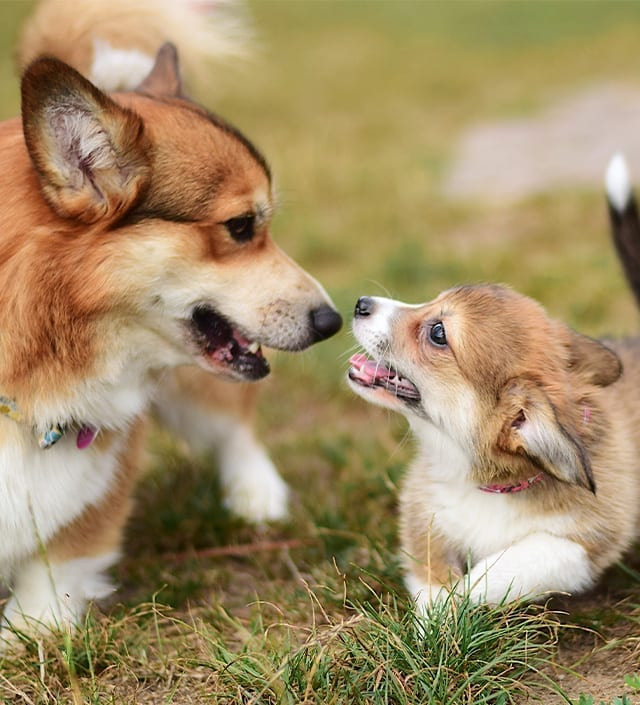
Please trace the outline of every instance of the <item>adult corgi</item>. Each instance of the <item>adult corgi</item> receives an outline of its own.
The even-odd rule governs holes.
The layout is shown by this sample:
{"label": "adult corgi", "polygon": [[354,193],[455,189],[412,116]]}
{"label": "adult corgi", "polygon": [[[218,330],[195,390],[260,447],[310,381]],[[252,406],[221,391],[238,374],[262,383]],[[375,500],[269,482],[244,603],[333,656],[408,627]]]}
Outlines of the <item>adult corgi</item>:
{"label": "adult corgi", "polygon": [[[175,47],[165,43],[151,63],[150,71],[134,90],[108,95],[58,57],[37,58],[26,67],[22,80],[22,117],[0,124],[0,430],[0,575],[12,588],[3,619],[18,628],[80,621],[88,601],[111,590],[105,571],[117,558],[137,471],[142,420],[164,371],[194,364],[211,375],[241,381],[257,381],[270,371],[260,345],[298,351],[337,332],[341,321],[324,289],[275,245],[269,231],[274,208],[271,173],[265,158],[237,128],[184,97]],[[72,23],[63,44],[73,47],[85,38],[72,36]]]}

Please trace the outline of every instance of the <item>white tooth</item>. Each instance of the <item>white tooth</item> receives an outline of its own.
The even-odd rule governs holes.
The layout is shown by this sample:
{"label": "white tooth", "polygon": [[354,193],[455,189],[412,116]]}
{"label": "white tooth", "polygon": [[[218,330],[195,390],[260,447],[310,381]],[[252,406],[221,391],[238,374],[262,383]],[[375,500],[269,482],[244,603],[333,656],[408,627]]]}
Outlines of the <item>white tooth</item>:
{"label": "white tooth", "polygon": [[248,347],[248,350],[251,354],[255,354],[259,351],[260,347],[260,343],[254,342]]}

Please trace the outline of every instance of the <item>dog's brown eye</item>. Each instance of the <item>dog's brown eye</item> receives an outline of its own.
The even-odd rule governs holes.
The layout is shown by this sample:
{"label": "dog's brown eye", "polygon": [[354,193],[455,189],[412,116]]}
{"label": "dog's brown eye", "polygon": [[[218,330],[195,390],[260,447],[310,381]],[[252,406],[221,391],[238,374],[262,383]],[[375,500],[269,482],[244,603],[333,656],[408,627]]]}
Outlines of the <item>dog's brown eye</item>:
{"label": "dog's brown eye", "polygon": [[255,224],[255,216],[251,214],[245,215],[229,219],[223,223],[233,239],[240,242],[244,242],[250,240],[254,236]]}
{"label": "dog's brown eye", "polygon": [[438,321],[431,326],[429,333],[429,338],[434,345],[441,347],[446,346],[447,342],[446,335],[444,326],[442,322]]}

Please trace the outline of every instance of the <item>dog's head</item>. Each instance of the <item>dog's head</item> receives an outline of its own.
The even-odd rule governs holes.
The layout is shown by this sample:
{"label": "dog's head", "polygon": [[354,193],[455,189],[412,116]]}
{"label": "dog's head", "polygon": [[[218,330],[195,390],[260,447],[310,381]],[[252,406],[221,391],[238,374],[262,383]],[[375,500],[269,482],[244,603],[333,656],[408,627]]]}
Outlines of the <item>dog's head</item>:
{"label": "dog's head", "polygon": [[[153,70],[136,92],[107,96],[70,67],[54,59],[39,59],[26,70],[22,83],[24,136],[41,192],[49,208],[48,224],[38,223],[38,254],[47,264],[39,275],[41,289],[52,284],[41,280],[54,270],[61,311],[48,311],[48,317],[73,320],[77,338],[84,322],[111,321],[125,331],[135,326],[150,332],[152,364],[179,364],[195,360],[204,367],[233,378],[256,379],[266,375],[269,368],[259,345],[285,350],[300,350],[337,332],[342,321],[323,288],[276,246],[269,235],[274,203],[269,165],[255,147],[232,126],[182,96],[175,49],[165,44]],[[63,340],[62,323],[54,335]]]}
{"label": "dog's head", "polygon": [[597,389],[614,383],[621,374],[621,364],[615,353],[600,343],[577,333],[558,321],[552,320],[536,302],[503,286],[481,285],[450,289],[428,304],[413,306],[382,298],[362,298],[357,302],[353,325],[354,335],[369,355],[353,355],[348,376],[351,388],[369,401],[400,411],[417,423],[428,423],[450,438],[468,456],[475,476],[486,481],[512,476],[522,477],[533,465],[560,480],[595,489],[584,441],[594,430],[583,426],[592,420],[590,405]]}

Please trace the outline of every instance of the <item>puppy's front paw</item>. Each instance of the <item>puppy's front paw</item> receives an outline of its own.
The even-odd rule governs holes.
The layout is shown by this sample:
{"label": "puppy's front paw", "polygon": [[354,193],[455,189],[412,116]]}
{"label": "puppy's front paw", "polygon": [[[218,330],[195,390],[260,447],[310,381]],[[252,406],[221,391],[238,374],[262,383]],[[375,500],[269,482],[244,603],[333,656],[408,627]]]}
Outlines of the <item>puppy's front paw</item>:
{"label": "puppy's front paw", "polygon": [[497,605],[521,599],[526,595],[522,583],[510,572],[488,567],[486,563],[482,562],[472,568],[464,582],[471,600],[479,604]]}
{"label": "puppy's front paw", "polygon": [[405,584],[415,603],[416,612],[423,617],[427,617],[434,607],[445,602],[449,595],[449,590],[440,584],[423,582],[418,577],[411,573],[405,575]]}

